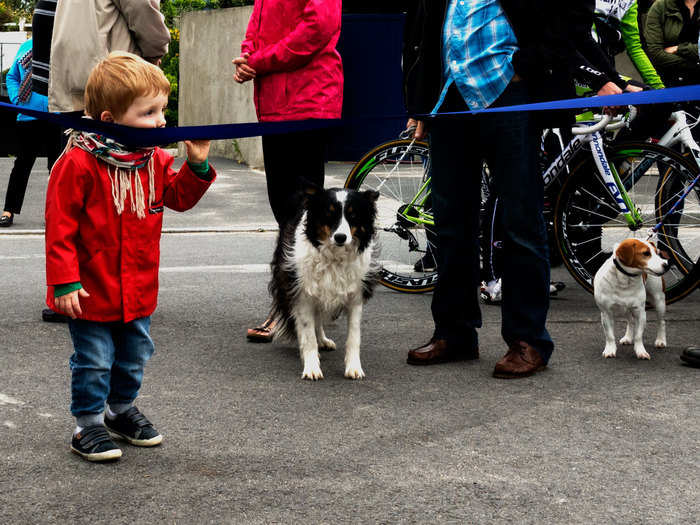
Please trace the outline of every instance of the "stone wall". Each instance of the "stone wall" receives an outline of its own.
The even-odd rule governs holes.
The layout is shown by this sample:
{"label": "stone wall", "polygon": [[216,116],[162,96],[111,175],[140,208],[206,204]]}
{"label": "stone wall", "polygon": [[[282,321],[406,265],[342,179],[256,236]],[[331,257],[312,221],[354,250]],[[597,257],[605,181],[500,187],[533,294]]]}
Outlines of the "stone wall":
{"label": "stone wall", "polygon": [[[233,79],[233,59],[239,55],[240,47],[253,6],[191,12],[183,14],[180,24],[179,126],[257,122],[253,101],[253,83],[238,84]],[[212,143],[211,155],[234,159],[254,167],[263,167],[262,149],[260,136],[251,138],[219,140]]]}

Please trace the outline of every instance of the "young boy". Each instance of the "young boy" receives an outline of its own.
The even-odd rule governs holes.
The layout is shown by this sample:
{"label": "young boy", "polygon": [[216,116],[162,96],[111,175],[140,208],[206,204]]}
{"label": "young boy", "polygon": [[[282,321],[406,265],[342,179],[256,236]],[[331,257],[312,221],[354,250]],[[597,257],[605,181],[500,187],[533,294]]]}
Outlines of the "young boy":
{"label": "young boy", "polygon": [[[215,172],[208,164],[209,141],[185,141],[188,160],[177,173],[171,167],[174,158],[157,147],[129,150],[114,141],[93,133],[73,131],[65,151],[53,169],[47,190],[46,227],[47,306],[68,316],[74,352],[70,360],[72,397],[71,411],[77,422],[70,449],[91,462],[121,458],[122,452],[111,439],[110,432],[137,446],[154,446],[161,443],[162,436],[133,403],[141,386],[144,366],[154,351],[150,330],[150,317],[156,306],[158,286],[159,247],[164,206],[179,211],[187,210],[197,203],[215,178]],[[85,94],[86,115],[94,119],[135,127],[152,128],[165,126],[164,111],[168,100],[169,82],[159,68],[130,53],[114,52],[96,66],[88,79]]]}

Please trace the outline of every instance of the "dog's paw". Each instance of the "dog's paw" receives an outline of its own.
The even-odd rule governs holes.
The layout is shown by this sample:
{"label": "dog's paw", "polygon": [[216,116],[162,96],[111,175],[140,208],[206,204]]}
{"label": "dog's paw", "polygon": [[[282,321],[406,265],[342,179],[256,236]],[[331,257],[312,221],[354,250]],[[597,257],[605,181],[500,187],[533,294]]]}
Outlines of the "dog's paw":
{"label": "dog's paw", "polygon": [[606,345],[602,354],[603,358],[615,358],[616,356],[616,348],[614,345],[610,346]]}
{"label": "dog's paw", "polygon": [[643,346],[641,349],[635,349],[635,353],[637,358],[640,359],[649,360],[652,358],[651,357],[646,350],[645,350]]}
{"label": "dog's paw", "polygon": [[314,380],[319,380],[323,379],[323,374],[320,367],[305,367],[302,373],[302,379]]}
{"label": "dog's paw", "polygon": [[632,337],[626,334],[619,340],[619,344],[624,345],[630,345],[634,342],[633,341]]}
{"label": "dog's paw", "polygon": [[666,348],[667,346],[666,339],[664,338],[657,338],[655,342],[655,348]]}
{"label": "dog's paw", "polygon": [[365,376],[365,374],[361,367],[359,363],[355,366],[351,365],[346,367],[345,373],[345,377],[351,379],[363,379]]}
{"label": "dog's paw", "polygon": [[318,344],[318,349],[320,352],[324,352],[335,351],[336,349],[336,345],[333,340],[330,339],[326,337],[325,339],[319,341]]}

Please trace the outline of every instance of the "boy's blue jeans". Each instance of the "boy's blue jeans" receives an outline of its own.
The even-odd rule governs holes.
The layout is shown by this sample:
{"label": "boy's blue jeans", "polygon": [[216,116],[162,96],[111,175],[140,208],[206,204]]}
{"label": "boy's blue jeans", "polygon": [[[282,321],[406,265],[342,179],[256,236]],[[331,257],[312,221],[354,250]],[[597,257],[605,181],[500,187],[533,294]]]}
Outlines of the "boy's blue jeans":
{"label": "boy's blue jeans", "polygon": [[137,396],[142,382],[144,366],[154,352],[154,346],[150,334],[151,317],[144,317],[127,323],[119,322],[98,322],[79,320],[70,320],[69,324],[70,332],[75,350],[69,361],[72,373],[71,389],[72,393],[71,413],[76,417],[103,413],[106,401],[109,404],[128,404],[133,402]]}

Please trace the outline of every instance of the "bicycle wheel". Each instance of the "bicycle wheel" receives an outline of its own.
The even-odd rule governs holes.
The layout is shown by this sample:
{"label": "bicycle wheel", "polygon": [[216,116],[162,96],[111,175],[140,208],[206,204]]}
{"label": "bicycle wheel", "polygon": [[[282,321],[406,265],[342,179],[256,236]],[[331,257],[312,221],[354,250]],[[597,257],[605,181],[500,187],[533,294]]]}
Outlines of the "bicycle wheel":
{"label": "bicycle wheel", "polygon": [[[557,199],[555,210],[555,238],[566,267],[578,283],[591,293],[593,277],[604,261],[610,257],[615,244],[628,237],[647,238],[651,228],[655,225],[664,209],[658,203],[669,202],[672,206],[671,194],[677,191],[679,181],[693,180],[698,172],[698,168],[670,149],[650,143],[612,144],[606,147],[607,160],[615,167],[633,203],[641,215],[641,224],[629,225],[608,191],[591,156],[582,154],[582,161],[577,164],[565,180]],[[668,252],[674,261],[683,260],[685,265],[676,264],[664,275],[667,304],[679,300],[697,286],[697,277],[693,269],[700,254],[696,216],[682,221],[678,216],[673,217],[674,231],[668,228],[657,236],[658,248]],[[688,216],[695,209],[691,203],[677,211],[681,216]]]}
{"label": "bicycle wheel", "polygon": [[[680,173],[670,170],[660,178],[656,196],[656,220],[662,223],[658,232],[659,246],[667,250],[671,256],[671,260],[679,270],[687,276],[674,287],[674,293],[678,300],[691,292],[700,285],[700,268],[698,264],[700,253],[700,184],[696,179],[697,173]],[[685,194],[685,198],[679,203],[679,199]]]}
{"label": "bicycle wheel", "polygon": [[[423,142],[400,139],[383,143],[369,152],[354,165],[345,182],[345,187],[357,190],[376,190],[380,195],[377,204],[377,229],[381,250],[380,283],[397,291],[412,293],[432,291],[437,281],[437,273],[433,255],[436,236],[433,231],[433,222],[429,186],[430,164],[428,143]],[[426,266],[421,266],[420,261],[424,261]]]}

